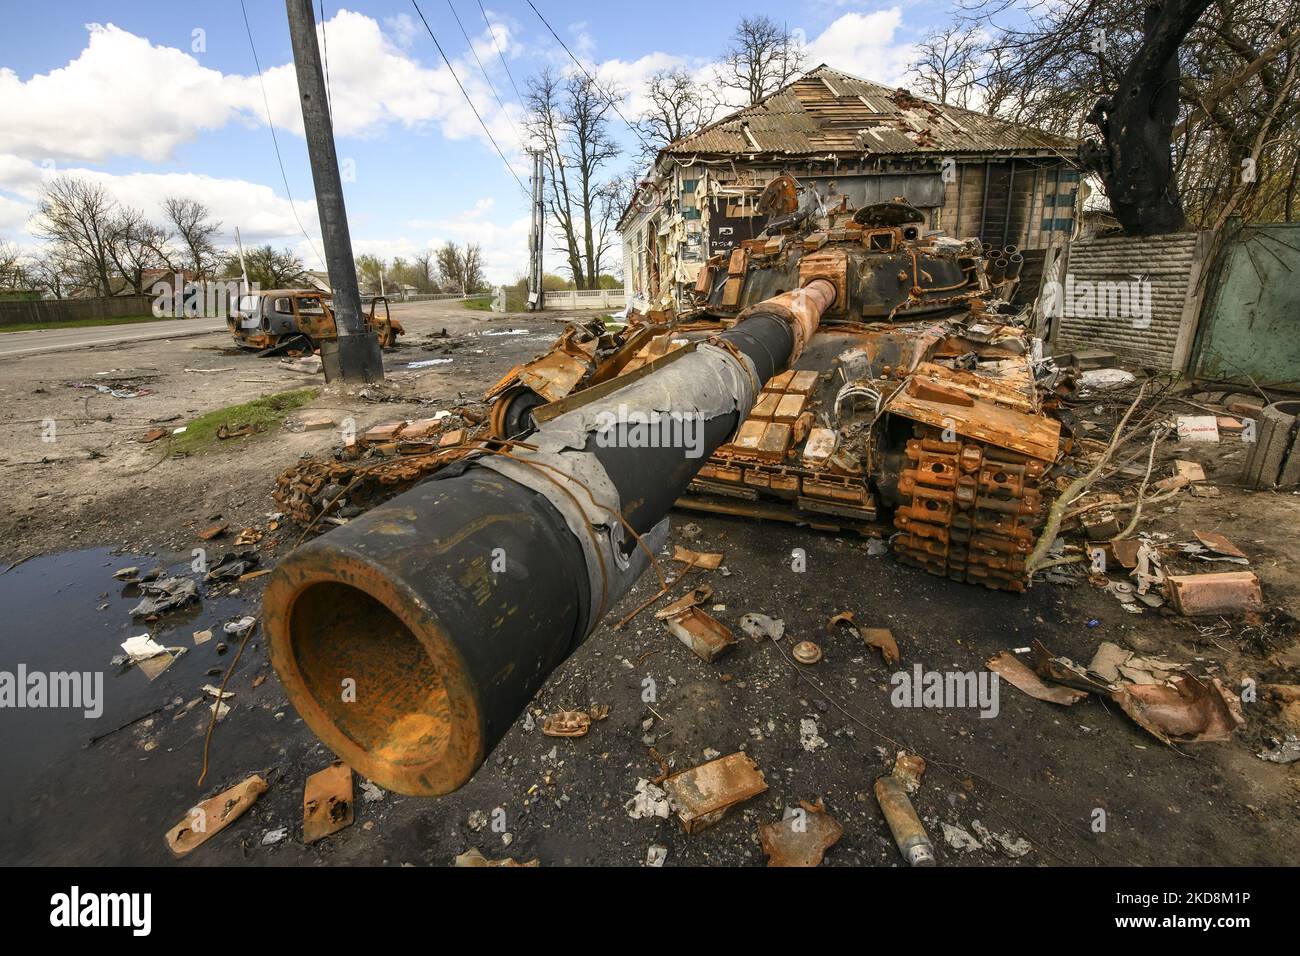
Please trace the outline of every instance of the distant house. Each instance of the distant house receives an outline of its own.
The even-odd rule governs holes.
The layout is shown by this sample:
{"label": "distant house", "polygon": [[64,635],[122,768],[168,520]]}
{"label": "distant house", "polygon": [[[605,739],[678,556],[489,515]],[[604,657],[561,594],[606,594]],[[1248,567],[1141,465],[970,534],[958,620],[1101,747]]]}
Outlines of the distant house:
{"label": "distant house", "polygon": [[820,65],[771,95],[665,147],[617,225],[623,240],[625,279],[630,306],[643,310],[679,303],[679,291],[694,284],[703,262],[762,232],[767,219],[756,212],[757,199],[767,183],[787,172],[833,205],[845,198],[851,207],[901,198],[926,213],[928,228],[961,238],[976,236],[996,246],[1016,245],[1024,250],[1044,249],[1071,237],[1079,172],[1077,141],[952,106],[942,105]]}
{"label": "distant house", "polygon": [[313,288],[324,293],[332,294],[332,287],[330,284],[328,272],[324,271],[309,271],[305,273],[305,283],[308,288]]}
{"label": "distant house", "polygon": [[[169,296],[179,282],[183,293],[184,285],[197,280],[197,273],[191,270],[177,270],[166,268],[149,268],[142,270],[140,286],[144,295],[153,296],[155,286],[159,283],[164,283],[168,288]],[[110,278],[109,285],[112,296],[137,295],[136,286],[133,281],[119,274]],[[85,289],[74,293],[72,297],[98,297],[97,289]]]}

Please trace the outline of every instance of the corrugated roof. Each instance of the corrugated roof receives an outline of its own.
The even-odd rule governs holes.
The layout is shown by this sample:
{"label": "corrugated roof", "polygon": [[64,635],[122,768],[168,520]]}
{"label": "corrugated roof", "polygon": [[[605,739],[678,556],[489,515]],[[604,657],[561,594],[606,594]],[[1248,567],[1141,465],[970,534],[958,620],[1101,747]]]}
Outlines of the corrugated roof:
{"label": "corrugated roof", "polygon": [[757,104],[734,113],[666,147],[664,153],[672,155],[769,153],[804,154],[859,152],[880,155],[927,153],[1007,153],[1049,151],[1075,154],[1079,141],[948,105],[942,105],[822,66],[818,67]]}

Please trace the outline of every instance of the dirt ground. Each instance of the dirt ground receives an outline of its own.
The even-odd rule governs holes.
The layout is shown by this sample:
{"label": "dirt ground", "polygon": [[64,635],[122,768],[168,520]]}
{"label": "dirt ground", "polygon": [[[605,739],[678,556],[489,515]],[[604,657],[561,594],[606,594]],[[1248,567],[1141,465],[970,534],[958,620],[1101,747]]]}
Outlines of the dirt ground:
{"label": "dirt ground", "polygon": [[[646,611],[620,632],[605,624],[557,671],[466,788],[437,801],[359,790],[355,825],[310,847],[301,844],[302,783],[332,757],[292,711],[255,635],[229,682],[232,710],[215,730],[206,781],[196,786],[209,719],[199,687],[220,677],[233,658],[210,642],[190,651],[153,684],[133,670],[113,678],[103,719],[59,724],[46,712],[0,730],[0,748],[21,767],[0,790],[0,863],[164,864],[172,861],[162,834],[200,800],[260,771],[271,787],[245,816],[180,865],[447,864],[466,849],[549,864],[642,865],[652,844],[667,849],[667,865],[761,865],[757,828],[803,801],[821,800],[845,829],[826,865],[902,865],[870,788],[902,748],[921,754],[930,764],[914,801],[944,865],[1268,865],[1300,862],[1300,763],[1280,767],[1255,756],[1286,724],[1272,702],[1245,703],[1247,726],[1232,743],[1168,748],[1095,696],[1066,709],[1034,700],[1003,682],[994,718],[970,708],[897,708],[890,703],[890,675],[900,668],[979,671],[991,655],[1040,640],[1055,653],[1087,663],[1100,640],[1201,665],[1237,688],[1243,678],[1296,684],[1300,661],[1294,634],[1260,636],[1236,622],[1196,621],[1150,611],[1135,615],[1081,577],[1073,585],[1041,584],[1019,597],[935,578],[870,552],[867,538],[677,511],[670,541],[725,554],[725,571],[693,573],[713,586],[712,614],[738,632],[739,647],[714,665],[699,661]],[[40,356],[0,364],[0,434],[7,506],[0,518],[0,571],[0,608],[8,622],[0,668],[13,669],[15,653],[67,655],[69,667],[103,669],[132,627],[125,613],[135,598],[111,577],[118,567],[184,566],[208,523],[266,527],[274,477],[302,455],[325,451],[338,441],[336,432],[279,432],[228,442],[201,456],[173,460],[162,443],[136,442],[156,421],[174,427],[206,411],[316,381],[270,360],[232,352],[224,334]],[[443,303],[395,307],[409,334],[384,360],[402,399],[381,402],[329,388],[307,409],[354,417],[358,426],[421,416],[481,393],[514,363],[544,350],[561,328],[553,316],[497,316]],[[1162,448],[1161,456],[1200,459],[1222,499],[1175,497],[1145,527],[1189,541],[1192,529],[1222,531],[1249,555],[1270,605],[1295,611],[1300,590],[1294,555],[1300,496],[1244,492],[1231,485],[1243,449],[1224,445]],[[757,761],[770,788],[710,828],[688,836],[674,819],[631,819],[625,807],[639,780],[684,768],[740,749]],[[211,592],[155,635],[164,644],[191,645],[191,631],[258,611],[262,579]],[[987,848],[963,853],[944,843],[941,822],[973,830],[975,822],[1032,846],[1022,857]],[[828,632],[829,617],[852,609],[859,625],[890,627],[900,646],[901,664],[887,666],[851,632]],[[611,708],[583,739],[543,736],[541,716],[594,704]],[[756,642],[740,633],[740,617],[753,610],[784,619],[786,640]],[[118,398],[67,384],[109,379],[152,390],[138,398]],[[263,567],[291,549],[299,532],[287,526],[261,542]],[[787,657],[793,640],[816,640],[825,658],[806,668]],[[647,574],[610,617],[619,618],[659,588]],[[407,362],[451,356],[451,363],[410,371]],[[150,715],[90,746],[86,741],[152,710]],[[806,570],[791,567],[794,548],[807,551]],[[40,440],[49,418],[57,423],[53,444]],[[656,687],[653,703],[642,699],[647,677]]]}

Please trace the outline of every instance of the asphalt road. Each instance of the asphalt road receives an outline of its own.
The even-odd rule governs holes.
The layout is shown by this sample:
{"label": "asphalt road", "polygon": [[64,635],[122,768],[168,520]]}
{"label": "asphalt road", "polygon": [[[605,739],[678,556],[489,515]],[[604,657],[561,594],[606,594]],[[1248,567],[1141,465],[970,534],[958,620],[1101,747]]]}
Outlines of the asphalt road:
{"label": "asphalt road", "polygon": [[226,323],[224,318],[204,318],[160,321],[117,325],[0,333],[0,359],[15,358],[26,355],[109,346],[132,342],[187,337],[226,330]]}

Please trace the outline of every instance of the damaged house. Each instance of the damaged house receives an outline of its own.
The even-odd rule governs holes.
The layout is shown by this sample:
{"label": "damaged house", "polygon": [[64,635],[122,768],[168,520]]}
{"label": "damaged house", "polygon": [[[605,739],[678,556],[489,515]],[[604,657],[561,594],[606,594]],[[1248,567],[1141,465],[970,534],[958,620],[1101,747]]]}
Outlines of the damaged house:
{"label": "damaged house", "polygon": [[1014,246],[1025,254],[1025,278],[1034,286],[1043,251],[1070,238],[1074,226],[1078,175],[1077,141],[928,100],[820,66],[756,104],[733,113],[665,147],[619,222],[630,307],[644,312],[679,306],[681,290],[694,286],[705,261],[761,234],[768,220],[757,208],[764,187],[783,173],[814,189],[826,209],[846,201],[849,208],[899,198],[925,212],[927,229],[961,238],[977,237],[999,249]]}

